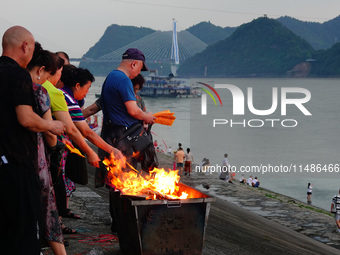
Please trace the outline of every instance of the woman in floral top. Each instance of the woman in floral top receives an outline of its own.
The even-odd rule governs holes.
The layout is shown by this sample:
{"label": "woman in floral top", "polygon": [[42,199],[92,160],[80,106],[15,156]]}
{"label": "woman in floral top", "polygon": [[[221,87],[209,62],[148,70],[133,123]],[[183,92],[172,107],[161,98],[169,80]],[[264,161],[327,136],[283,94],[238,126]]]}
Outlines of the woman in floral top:
{"label": "woman in floral top", "polygon": [[[50,246],[55,254],[62,255],[66,254],[63,235],[59,221],[59,217],[55,199],[55,195],[50,170],[49,172],[50,164],[48,151],[52,151],[57,142],[57,137],[48,132],[43,133],[37,133],[38,145],[38,162],[39,176],[42,188],[42,192],[41,196],[42,200],[43,232],[43,236]],[[57,68],[54,60],[50,52],[42,49],[39,43],[36,43],[33,57],[27,68],[31,76],[33,83],[33,88],[36,98],[36,107],[35,112],[43,118],[45,119],[52,120],[52,116],[50,106],[50,99],[46,90],[40,85],[45,82],[50,75],[56,72]]]}

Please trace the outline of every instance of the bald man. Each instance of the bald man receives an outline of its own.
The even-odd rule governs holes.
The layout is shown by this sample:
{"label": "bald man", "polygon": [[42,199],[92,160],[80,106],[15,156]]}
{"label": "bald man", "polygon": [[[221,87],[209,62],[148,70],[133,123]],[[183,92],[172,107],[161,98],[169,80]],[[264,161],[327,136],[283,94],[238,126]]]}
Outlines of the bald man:
{"label": "bald man", "polygon": [[[127,144],[122,148],[124,146],[119,146],[117,142],[123,136],[127,129],[137,124],[141,121],[150,124],[154,123],[155,118],[151,112],[144,112],[137,106],[136,99],[131,79],[135,78],[142,71],[146,71],[148,70],[145,64],[145,56],[139,49],[133,48],[128,48],[122,56],[122,60],[117,68],[110,72],[103,84],[100,98],[103,111],[103,122],[101,135],[104,140],[111,145],[121,150],[127,161],[131,165],[136,168],[137,164],[137,160],[133,156],[133,149],[131,145]],[[110,213],[112,218],[111,231],[116,233],[119,220],[115,215],[114,210],[118,205],[114,200],[114,189],[110,188]],[[100,186],[104,185],[106,171],[104,167],[96,170],[95,185]],[[98,154],[101,159],[110,156],[104,151],[99,149]]]}
{"label": "bald man", "polygon": [[4,34],[2,41],[3,52],[0,58],[0,117],[1,121],[0,130],[0,202],[1,206],[0,215],[0,240],[1,254],[35,254],[40,255],[39,225],[40,221],[40,194],[41,188],[38,176],[37,157],[37,132],[49,131],[59,136],[65,131],[65,125],[59,121],[48,121],[41,118],[32,110],[36,108],[31,77],[25,69],[32,57],[34,49],[34,36],[26,29],[19,26],[10,27]]}

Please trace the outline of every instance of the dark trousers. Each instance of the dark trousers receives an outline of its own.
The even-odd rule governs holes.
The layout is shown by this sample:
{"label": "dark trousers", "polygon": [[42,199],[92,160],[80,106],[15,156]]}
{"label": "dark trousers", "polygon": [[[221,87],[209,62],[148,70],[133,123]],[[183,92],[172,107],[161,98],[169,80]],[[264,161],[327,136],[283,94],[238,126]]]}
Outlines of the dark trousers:
{"label": "dark trousers", "polygon": [[[133,150],[131,147],[126,147],[122,148],[117,145],[117,140],[123,135],[126,130],[126,128],[122,126],[106,125],[104,124],[102,128],[101,135],[104,141],[116,148],[119,149],[126,158],[126,161],[130,164],[135,168],[137,167],[137,160],[134,158],[132,158]],[[109,185],[111,184],[106,183],[107,188],[109,188],[109,194],[110,200],[109,198],[110,214],[112,219],[111,232],[117,232],[117,228],[115,223],[116,223],[118,219],[115,215],[115,208],[117,209],[118,205],[113,198],[115,189]],[[100,168],[96,168],[95,181],[95,187],[100,187],[104,186],[106,178],[107,168],[102,164],[100,164]],[[108,153],[99,148],[98,151],[98,155],[100,158],[102,160],[111,156]],[[128,167],[126,170],[129,171]]]}
{"label": "dark trousers", "polygon": [[0,166],[0,202],[1,206],[0,215],[0,244],[1,254],[6,255],[40,255],[41,219],[41,187],[38,175],[24,171],[10,162],[9,164],[4,164]]}

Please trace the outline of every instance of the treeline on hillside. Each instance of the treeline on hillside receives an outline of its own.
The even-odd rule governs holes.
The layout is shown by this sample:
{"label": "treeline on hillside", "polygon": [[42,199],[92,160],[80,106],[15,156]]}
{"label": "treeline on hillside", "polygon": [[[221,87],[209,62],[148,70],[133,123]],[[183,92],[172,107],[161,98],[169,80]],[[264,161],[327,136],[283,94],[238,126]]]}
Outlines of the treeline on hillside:
{"label": "treeline on hillside", "polygon": [[334,45],[335,43],[340,42],[340,16],[328,21],[323,23],[302,21],[286,16],[285,17],[281,17],[277,19],[280,22],[293,32],[308,41],[312,45],[314,49],[318,50],[319,49],[328,49]]}
{"label": "treeline on hillside", "polygon": [[244,76],[253,76],[266,77],[283,76],[297,64],[304,61],[308,58],[312,57],[314,50],[310,44],[292,32],[277,21],[269,18],[259,18],[249,23],[240,26],[231,36],[224,40],[207,47],[204,51],[186,60],[180,67],[178,73],[183,76],[202,77],[207,67],[207,76],[212,77],[222,77],[231,76],[235,77]]}
{"label": "treeline on hillside", "polygon": [[310,76],[313,77],[340,77],[340,43],[337,43],[331,48],[327,50],[320,50],[316,52],[315,53],[313,57],[315,60],[315,62],[312,62],[312,66]]}
{"label": "treeline on hillside", "polygon": [[237,28],[227,27],[223,28],[219,26],[217,26],[209,22],[202,22],[200,23],[195,25],[187,29],[188,33],[189,32],[204,42],[209,45],[214,43],[225,39],[231,35],[236,29]]}
{"label": "treeline on hillside", "polygon": [[149,28],[140,27],[140,28],[132,26],[128,26],[110,25],[106,30],[104,34],[96,44],[92,47],[89,50],[83,57],[96,59],[115,50],[116,50],[143,37],[156,31]]}

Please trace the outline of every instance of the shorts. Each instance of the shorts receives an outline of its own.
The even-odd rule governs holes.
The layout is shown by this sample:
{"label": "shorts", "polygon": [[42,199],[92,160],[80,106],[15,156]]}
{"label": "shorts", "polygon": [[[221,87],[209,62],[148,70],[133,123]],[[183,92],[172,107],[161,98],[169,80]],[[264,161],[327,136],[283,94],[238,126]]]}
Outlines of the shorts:
{"label": "shorts", "polygon": [[340,221],[340,214],[338,213],[336,213],[335,216],[335,221]]}
{"label": "shorts", "polygon": [[183,163],[177,163],[177,169],[179,167],[183,167]]}
{"label": "shorts", "polygon": [[307,192],[307,195],[312,195],[312,193],[311,192]]}

